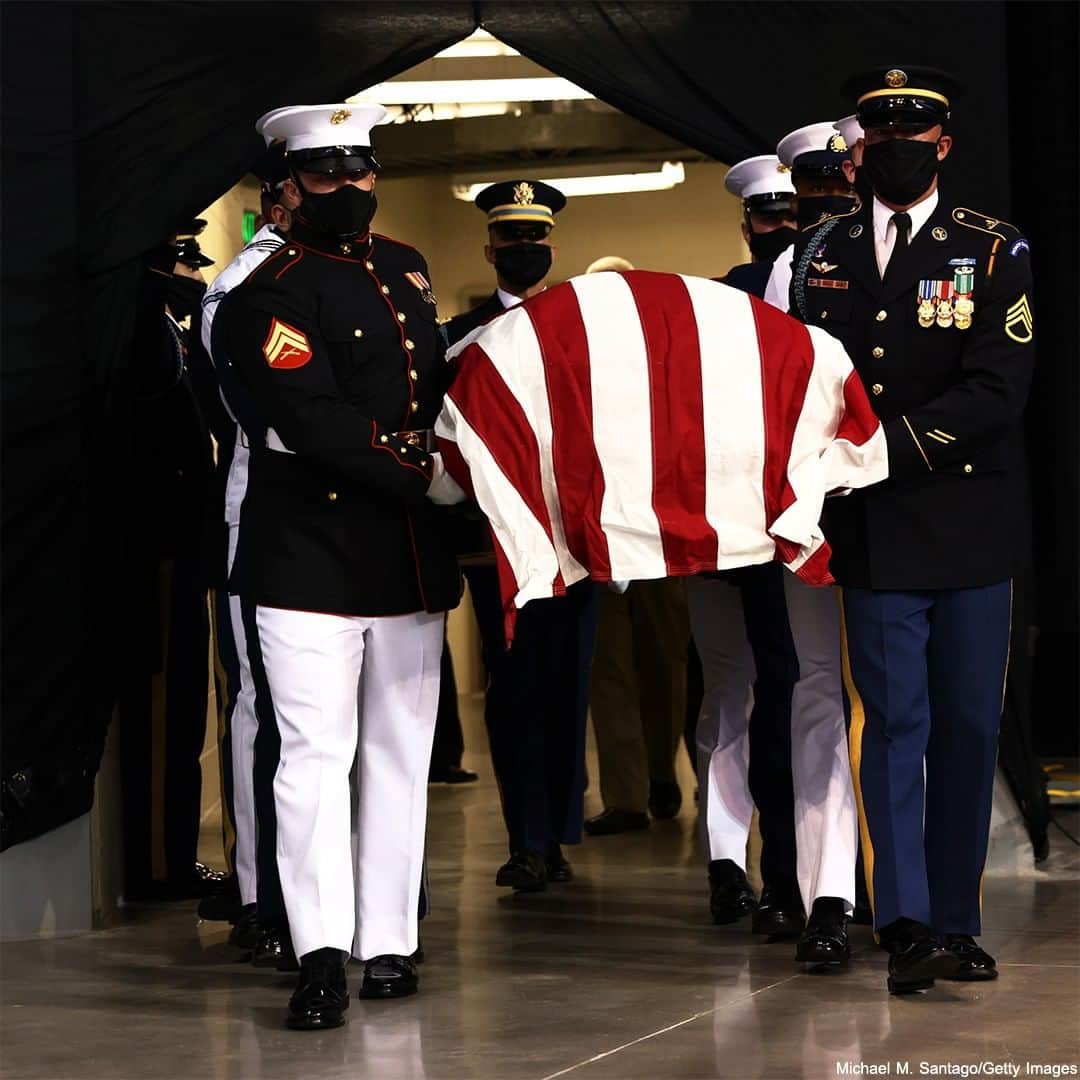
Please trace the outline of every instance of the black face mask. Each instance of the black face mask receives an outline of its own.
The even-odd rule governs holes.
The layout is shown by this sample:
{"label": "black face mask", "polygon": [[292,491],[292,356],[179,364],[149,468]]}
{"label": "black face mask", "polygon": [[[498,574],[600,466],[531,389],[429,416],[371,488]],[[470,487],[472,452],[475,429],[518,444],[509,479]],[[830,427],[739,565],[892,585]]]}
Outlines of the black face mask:
{"label": "black face mask", "polygon": [[854,196],[846,195],[830,195],[826,196],[800,196],[798,200],[797,222],[800,230],[808,228],[827,218],[850,212],[855,206],[856,200]]}
{"label": "black face mask", "polygon": [[202,300],[207,288],[205,283],[192,278],[182,276],[172,275],[166,290],[166,302],[174,318],[181,320],[199,310]]}
{"label": "black face mask", "polygon": [[892,139],[865,145],[862,169],[875,193],[889,203],[902,206],[911,204],[929,189],[938,171],[937,143],[908,139]]}
{"label": "black face mask", "polygon": [[795,241],[796,233],[794,229],[783,226],[764,233],[751,231],[749,239],[749,247],[753,258],[757,261],[773,261]]}
{"label": "black face mask", "polygon": [[302,200],[298,213],[313,227],[338,239],[347,240],[366,234],[377,209],[377,202],[374,192],[361,189],[350,183],[332,192],[323,194],[314,194],[302,188]]}
{"label": "black face mask", "polygon": [[549,245],[523,242],[494,249],[494,265],[499,275],[509,284],[515,288],[526,289],[543,280],[549,272],[552,262],[552,250]]}

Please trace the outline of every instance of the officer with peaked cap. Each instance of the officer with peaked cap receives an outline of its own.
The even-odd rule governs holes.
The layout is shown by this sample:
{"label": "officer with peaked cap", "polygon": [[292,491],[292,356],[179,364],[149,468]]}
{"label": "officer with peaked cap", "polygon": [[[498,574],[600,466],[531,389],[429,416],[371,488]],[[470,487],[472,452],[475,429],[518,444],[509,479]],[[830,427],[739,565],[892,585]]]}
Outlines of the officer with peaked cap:
{"label": "officer with peaked cap", "polygon": [[[481,635],[483,658],[490,677],[485,699],[485,717],[508,837],[509,859],[497,872],[495,884],[521,891],[541,891],[551,882],[569,882],[573,873],[560,845],[580,842],[583,816],[585,728],[588,702],[588,677],[596,620],[595,587],[588,580],[570,587],[565,596],[532,601],[519,613],[512,648],[505,649],[503,612],[494,555],[486,521],[479,522],[483,540],[470,544],[465,571]],[[555,216],[567,203],[560,191],[539,181],[520,179],[491,184],[477,195],[475,205],[486,215],[488,231],[485,258],[495,268],[497,288],[486,302],[445,324],[450,345],[503,311],[544,290],[554,253],[550,238]]]}
{"label": "officer with peaked cap", "polygon": [[448,376],[427,265],[417,250],[371,231],[377,167],[370,130],[387,117],[381,106],[339,103],[278,109],[260,118],[258,131],[285,140],[290,177],[284,187],[299,201],[288,242],[267,258],[227,300],[221,342],[255,401],[264,425],[252,451],[233,577],[255,599],[257,632],[281,737],[281,761],[274,780],[280,877],[291,934],[301,969],[286,1023],[301,1030],[338,1026],[348,1005],[344,965],[351,951],[365,962],[361,997],[397,997],[416,991],[417,908],[422,874],[428,765],[436,714],[445,613],[460,598],[460,576],[435,501],[460,497],[429,440]]}
{"label": "officer with peaked cap", "polygon": [[[803,231],[830,217],[853,211],[858,204],[858,198],[845,170],[845,163],[850,168],[852,151],[845,139],[830,121],[803,126],[785,136],[777,145],[777,154],[781,162],[790,169],[796,193],[795,205],[798,230]],[[791,258],[776,259],[764,299],[786,311],[791,269]]]}
{"label": "officer with peaked cap", "polygon": [[877,932],[890,953],[888,986],[896,994],[925,988],[939,978],[985,979],[997,976],[993,959],[974,941],[980,930],[980,884],[987,847],[998,731],[1008,651],[1014,544],[1010,490],[1017,463],[1011,443],[1027,397],[1034,350],[1028,243],[1011,224],[967,207],[939,188],[939,173],[953,146],[948,123],[960,86],[952,76],[933,69],[896,64],[861,73],[844,84],[864,131],[862,168],[873,194],[856,213],[824,222],[797,257],[791,288],[792,311],[842,340],[884,426],[891,474],[886,482],[826,504],[824,528],[833,550],[832,570],[842,587],[852,706],[851,757],[860,809],[863,850]]}

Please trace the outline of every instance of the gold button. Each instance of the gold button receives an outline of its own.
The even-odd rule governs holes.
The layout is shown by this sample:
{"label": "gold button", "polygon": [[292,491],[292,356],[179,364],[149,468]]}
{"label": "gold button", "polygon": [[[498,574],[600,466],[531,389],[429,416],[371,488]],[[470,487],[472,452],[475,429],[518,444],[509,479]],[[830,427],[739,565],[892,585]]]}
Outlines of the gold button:
{"label": "gold button", "polygon": [[879,395],[883,393],[884,389],[883,385],[879,383],[875,383],[871,388],[872,392],[875,396]]}
{"label": "gold button", "polygon": [[883,357],[885,353],[884,347],[879,346],[875,346],[872,351],[873,358],[879,359]]}
{"label": "gold button", "polygon": [[414,412],[418,411],[419,406],[419,402],[414,400],[410,404],[410,411]]}
{"label": "gold button", "polygon": [[400,449],[400,453],[403,455],[407,453],[407,447],[403,445]]}
{"label": "gold button", "polygon": [[955,216],[959,219],[964,219],[966,214],[962,211],[958,211]]}
{"label": "gold button", "polygon": [[382,284],[381,291],[384,295],[388,295],[390,291],[388,286]]}
{"label": "gold button", "polygon": [[828,315],[828,314],[827,310],[823,310],[820,314],[820,318],[822,319],[826,319]]}
{"label": "gold button", "polygon": [[404,323],[406,320],[406,316],[403,312],[398,312],[396,316],[399,322]]}
{"label": "gold button", "polygon": [[971,474],[973,471],[973,466],[970,464],[964,464],[963,471],[967,474]]}
{"label": "gold button", "polygon": [[883,309],[878,311],[875,317],[876,321],[880,322],[884,321],[887,317],[887,311]]}
{"label": "gold button", "polygon": [[294,257],[297,253],[295,249],[289,249],[287,254]]}
{"label": "gold button", "polygon": [[366,269],[370,271],[374,270],[374,266],[371,261],[367,261],[365,264]]}
{"label": "gold button", "polygon": [[347,243],[343,243],[340,245],[340,249],[343,254],[348,254],[351,252],[352,248],[351,244]]}
{"label": "gold button", "polygon": [[427,459],[421,459],[420,464],[422,467],[426,467],[428,463]]}
{"label": "gold button", "polygon": [[358,338],[358,339],[363,337],[363,330],[357,327],[354,331],[354,337]]}
{"label": "gold button", "polygon": [[329,491],[327,497],[329,501],[334,502],[338,499],[338,494],[334,491]]}
{"label": "gold button", "polygon": [[409,372],[410,377],[414,382],[418,380],[419,376],[418,371],[412,368]]}
{"label": "gold button", "polygon": [[405,339],[404,345],[407,350],[411,350],[415,348],[415,343],[410,339]]}
{"label": "gold button", "polygon": [[383,435],[381,436],[380,437],[380,442],[384,444],[388,442],[388,436],[384,435]]}

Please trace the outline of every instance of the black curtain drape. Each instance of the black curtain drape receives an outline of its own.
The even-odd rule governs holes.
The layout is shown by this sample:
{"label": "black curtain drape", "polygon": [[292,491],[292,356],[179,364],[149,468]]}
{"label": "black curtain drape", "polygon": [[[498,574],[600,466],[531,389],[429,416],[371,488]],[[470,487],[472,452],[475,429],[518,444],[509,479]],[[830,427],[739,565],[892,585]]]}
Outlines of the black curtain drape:
{"label": "black curtain drape", "polygon": [[[1054,656],[1074,643],[1066,670],[1076,676],[1076,259],[1075,187],[1076,9],[1072,3],[968,3],[949,9],[944,32],[942,7],[929,3],[617,2],[178,3],[8,3],[1,5],[3,141],[3,684],[0,848],[41,833],[86,810],[126,648],[125,556],[138,538],[139,496],[130,483],[134,308],[140,258],[182,219],[207,206],[245,174],[260,148],[252,121],[272,106],[339,98],[403,70],[471,32],[477,22],[528,56],[629,114],[727,162],[772,149],[778,137],[799,125],[851,112],[836,90],[849,71],[875,62],[930,63],[954,70],[970,87],[957,109],[950,176],[974,206],[1030,226],[1039,291],[1040,369],[1030,411],[1035,513],[1035,618]],[[1034,655],[1035,695],[1062,690],[1061,668]],[[1050,164],[1070,193],[1046,194]]]}

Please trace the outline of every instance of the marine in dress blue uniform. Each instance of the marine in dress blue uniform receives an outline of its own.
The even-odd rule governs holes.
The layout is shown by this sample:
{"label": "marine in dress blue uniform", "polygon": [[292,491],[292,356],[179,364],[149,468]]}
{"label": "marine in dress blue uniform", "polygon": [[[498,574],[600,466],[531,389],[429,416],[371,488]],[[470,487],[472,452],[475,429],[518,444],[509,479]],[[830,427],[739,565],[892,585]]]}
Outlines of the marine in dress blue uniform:
{"label": "marine in dress blue uniform", "polygon": [[[507,832],[510,858],[498,871],[495,884],[523,891],[542,891],[549,881],[569,882],[573,873],[560,845],[580,843],[583,819],[585,726],[588,704],[588,677],[596,625],[596,587],[587,580],[570,587],[565,596],[533,601],[519,612],[512,647],[506,649],[498,579],[485,522],[470,539],[463,528],[461,549],[481,637],[483,659],[490,678],[485,700],[485,719]],[[542,290],[552,262],[551,232],[555,214],[565,206],[565,196],[540,181],[520,180],[491,184],[477,195],[476,206],[487,215],[489,238],[484,255],[496,270],[498,288],[485,303],[449,321],[444,327],[450,345],[521,300]]]}
{"label": "marine in dress blue uniform", "polygon": [[947,126],[958,82],[944,72],[898,64],[853,77],[846,85],[865,133],[862,167],[873,194],[856,213],[828,221],[801,236],[791,288],[792,312],[842,339],[884,425],[891,469],[888,481],[827,503],[823,526],[833,549],[832,569],[844,591],[848,687],[852,708],[851,753],[876,930],[890,954],[889,989],[896,993],[929,987],[935,978],[995,978],[994,961],[979,947],[981,878],[987,847],[998,730],[1008,653],[1014,545],[1009,477],[1016,466],[1011,443],[1026,400],[1035,354],[1029,245],[1015,227],[937,188],[937,170],[952,146]]}

